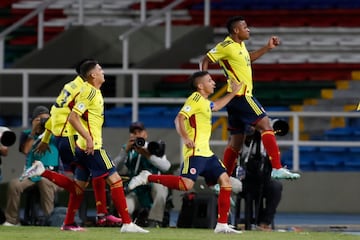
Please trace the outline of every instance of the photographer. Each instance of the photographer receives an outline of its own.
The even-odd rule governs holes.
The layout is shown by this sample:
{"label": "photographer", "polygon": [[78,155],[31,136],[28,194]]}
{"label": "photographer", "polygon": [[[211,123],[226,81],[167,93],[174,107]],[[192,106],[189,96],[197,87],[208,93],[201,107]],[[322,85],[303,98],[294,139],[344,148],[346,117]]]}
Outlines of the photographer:
{"label": "photographer", "polygon": [[[165,145],[162,141],[156,142],[147,142],[148,134],[142,122],[135,122],[130,125],[129,129],[130,135],[127,143],[122,146],[121,151],[118,157],[114,159],[114,163],[121,175],[127,175],[130,179],[139,174],[143,170],[147,170],[154,174],[160,174],[169,170],[171,165],[165,154]],[[138,212],[137,216],[133,216],[137,224],[146,227],[161,227],[162,225],[168,190],[169,189],[160,184],[154,183],[147,186],[139,186],[132,191],[128,192],[126,197],[129,213],[134,214]],[[149,211],[147,219],[146,220],[147,211]]]}
{"label": "photographer", "polygon": [[[15,226],[20,225],[19,210],[21,195],[25,190],[35,185],[39,188],[40,196],[40,204],[45,215],[45,216],[49,216],[54,207],[54,203],[55,193],[57,189],[56,185],[47,179],[38,177],[21,179],[17,178],[10,181],[8,188],[7,199],[7,203],[5,211],[6,221],[3,225],[6,226]],[[34,150],[36,146],[40,141],[45,128],[44,126],[46,121],[49,117],[49,110],[43,106],[37,106],[33,111],[31,119],[32,128],[24,130],[21,134],[19,148],[20,152],[26,155],[25,162],[25,169],[30,168],[35,160],[40,160],[48,169],[57,170],[59,161],[58,156],[58,152],[55,146],[54,138],[51,139],[49,145],[50,151],[48,151],[42,155],[35,154]]]}
{"label": "photographer", "polygon": [[[282,184],[279,180],[272,178],[271,174],[272,172],[272,166],[268,155],[267,154],[261,141],[261,133],[250,126],[247,129],[247,136],[245,140],[242,153],[240,157],[240,164],[237,168],[236,177],[242,180],[243,186],[243,191],[240,195],[247,201],[255,201],[254,223],[258,230],[271,231],[273,227],[273,223],[277,208],[281,200],[282,190],[283,189]],[[274,125],[275,134],[281,136],[286,135],[288,131],[288,127],[287,123],[281,120],[277,120]],[[245,228],[250,231],[251,225],[248,218],[245,222]],[[247,204],[252,204],[251,202],[247,202]]]}

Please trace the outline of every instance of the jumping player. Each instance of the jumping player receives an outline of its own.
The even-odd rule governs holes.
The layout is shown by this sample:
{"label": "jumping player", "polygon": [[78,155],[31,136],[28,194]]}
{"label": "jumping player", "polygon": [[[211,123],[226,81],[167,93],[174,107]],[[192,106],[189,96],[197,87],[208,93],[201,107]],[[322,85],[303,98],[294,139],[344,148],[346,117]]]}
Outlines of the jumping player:
{"label": "jumping player", "polygon": [[223,70],[225,75],[228,79],[228,92],[234,92],[230,84],[232,80],[243,83],[242,88],[236,92],[236,96],[228,103],[226,107],[228,114],[229,131],[231,135],[229,143],[224,152],[223,160],[229,175],[233,173],[237,160],[245,139],[245,130],[247,125],[254,126],[261,134],[261,138],[272,165],[272,177],[277,178],[296,179],[301,176],[297,173],[292,173],[287,169],[282,167],[280,159],[280,152],[277,144],[275,135],[268,116],[264,109],[252,93],[253,87],[252,72],[251,63],[280,44],[279,38],[275,36],[270,37],[267,44],[263,47],[256,51],[249,53],[247,49],[244,41],[249,39],[250,35],[250,31],[244,18],[240,16],[236,16],[229,19],[227,23],[227,28],[229,35],[221,42],[211,49],[201,61],[200,66],[200,70],[207,70],[210,63],[218,63]]}

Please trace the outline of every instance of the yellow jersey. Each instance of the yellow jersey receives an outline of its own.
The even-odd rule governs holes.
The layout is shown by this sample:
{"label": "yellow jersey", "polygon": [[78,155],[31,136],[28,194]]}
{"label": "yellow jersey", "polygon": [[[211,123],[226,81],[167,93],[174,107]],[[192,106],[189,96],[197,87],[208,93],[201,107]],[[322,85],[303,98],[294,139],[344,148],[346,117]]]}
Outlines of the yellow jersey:
{"label": "yellow jersey", "polygon": [[207,55],[212,62],[218,63],[223,70],[228,82],[228,92],[232,92],[230,81],[230,79],[235,79],[244,84],[238,92],[237,95],[245,95],[252,96],[253,84],[252,78],[252,74],[251,61],[249,53],[246,47],[244,41],[240,44],[232,40],[228,35],[224,41],[219,43],[213,48],[207,52]]}
{"label": "yellow jersey", "polygon": [[[102,148],[102,127],[104,120],[104,102],[102,94],[100,90],[95,88],[89,83],[85,82],[81,91],[75,100],[75,104],[73,108],[74,112],[81,116],[80,120],[83,127],[89,132],[93,139],[94,145],[94,149],[97,150]],[[79,135],[76,144],[82,149],[86,149],[86,141],[83,137]]]}
{"label": "yellow jersey", "polygon": [[203,97],[200,93],[194,92],[187,99],[179,113],[185,116],[187,120],[185,123],[185,129],[189,137],[189,138],[193,140],[195,144],[195,148],[187,148],[184,144],[183,151],[183,155],[185,159],[191,156],[198,156],[209,157],[214,154],[210,148],[209,141],[210,141],[212,125],[211,121],[212,117],[211,102],[207,99]]}
{"label": "yellow jersey", "polygon": [[84,83],[83,79],[81,77],[77,76],[74,80],[64,85],[62,90],[56,99],[55,103],[52,107],[50,113],[51,117],[46,123],[45,127],[49,130],[56,136],[63,136],[63,137],[75,135],[76,132],[68,121],[68,116],[72,109],[74,105],[75,99],[78,95],[83,87]]}

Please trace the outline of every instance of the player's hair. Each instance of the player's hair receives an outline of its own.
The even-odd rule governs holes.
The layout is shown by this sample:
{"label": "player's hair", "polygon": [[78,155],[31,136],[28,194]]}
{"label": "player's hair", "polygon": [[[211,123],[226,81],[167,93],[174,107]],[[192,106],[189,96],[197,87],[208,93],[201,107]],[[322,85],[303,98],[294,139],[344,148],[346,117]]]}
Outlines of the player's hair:
{"label": "player's hair", "polygon": [[210,73],[207,72],[209,71],[198,71],[194,73],[189,77],[189,81],[191,85],[192,90],[195,90],[196,92],[198,83],[199,78],[200,78]]}
{"label": "player's hair", "polygon": [[75,70],[78,75],[80,75],[80,68],[82,64],[88,61],[95,61],[95,59],[90,58],[86,58],[84,59],[83,59],[76,64],[75,66]]}
{"label": "player's hair", "polygon": [[229,18],[226,24],[226,27],[229,34],[232,34],[233,32],[234,26],[236,22],[240,21],[244,21],[245,19],[241,16],[234,16],[230,18]]}
{"label": "player's hair", "polygon": [[95,68],[95,66],[99,63],[95,60],[88,60],[90,61],[85,61],[82,65],[81,63],[80,69],[80,73],[79,75],[85,80],[87,80],[89,76],[90,71]]}

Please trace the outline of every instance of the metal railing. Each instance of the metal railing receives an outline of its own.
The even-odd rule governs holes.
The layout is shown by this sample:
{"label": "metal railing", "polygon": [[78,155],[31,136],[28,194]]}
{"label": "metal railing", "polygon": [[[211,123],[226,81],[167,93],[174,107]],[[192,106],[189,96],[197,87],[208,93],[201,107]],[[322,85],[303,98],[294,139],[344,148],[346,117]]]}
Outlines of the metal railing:
{"label": "metal railing", "polygon": [[[122,50],[123,48],[122,61],[123,69],[128,69],[129,65],[129,39],[130,35],[144,27],[155,20],[162,18],[163,15],[165,15],[165,48],[168,49],[171,47],[171,10],[185,0],[176,0],[158,12],[147,19],[145,20],[143,14],[141,14],[141,23],[134,27],[128,30],[124,33],[119,36],[119,39],[122,40]],[[142,12],[145,11],[142,7]]]}
{"label": "metal railing", "polygon": [[[0,33],[0,69],[4,69],[5,57],[5,40],[8,35],[16,30],[23,25],[36,16],[38,17],[37,28],[37,48],[42,49],[44,45],[44,11],[52,4],[60,0],[47,0],[38,4],[38,5],[35,9],[1,32]],[[79,3],[79,13],[78,18],[79,24],[83,24],[83,18],[84,20],[83,11],[83,0],[77,0]]]}
{"label": "metal railing", "polygon": [[[186,98],[159,98],[139,97],[139,75],[189,75],[199,69],[126,69],[105,69],[105,75],[116,75],[120,76],[127,75],[131,76],[132,88],[132,93],[131,97],[117,97],[105,98],[105,103],[127,103],[132,105],[132,121],[137,121],[139,112],[139,104],[183,104]],[[293,170],[299,170],[299,146],[320,146],[343,147],[360,147],[360,142],[352,141],[304,141],[300,140],[300,118],[313,117],[321,118],[328,117],[337,117],[360,118],[359,112],[269,112],[270,117],[287,117],[292,118],[293,124],[292,140],[278,140],[279,146],[283,146],[292,147],[293,151]],[[22,105],[22,126],[27,128],[29,112],[29,104],[34,102],[53,103],[56,96],[48,97],[33,97],[29,95],[30,75],[74,75],[74,70],[70,69],[7,69],[5,70],[0,70],[0,75],[8,74],[13,75],[22,75],[22,96],[4,97],[0,97],[0,103],[18,103]],[[220,140],[212,140],[211,145],[226,145],[226,141]],[[209,70],[210,74],[222,74],[221,70]],[[226,116],[226,112],[215,112],[213,116]],[[0,81],[4,79],[0,77]],[[35,79],[30,81],[37,81]]]}
{"label": "metal railing", "polygon": [[[172,28],[171,23],[171,11],[177,6],[185,0],[175,0],[167,6],[148,18],[146,18],[146,0],[138,0],[140,3],[140,23],[119,36],[119,39],[122,40],[123,55],[122,57],[123,69],[127,69],[129,65],[129,40],[130,35],[152,22],[165,16],[165,48],[168,49],[171,47],[171,32]],[[46,0],[35,7],[35,9],[1,32],[0,33],[0,69],[4,69],[5,59],[5,40],[7,36],[36,16],[38,17],[37,36],[37,48],[42,49],[44,45],[44,11],[51,5],[60,0]],[[78,25],[84,25],[84,0],[72,0],[78,2]],[[204,26],[209,26],[210,22],[210,0],[204,0]]]}
{"label": "metal railing", "polygon": [[[128,69],[129,65],[129,36],[147,25],[155,20],[162,18],[165,14],[165,29],[164,33],[165,37],[165,49],[169,49],[171,46],[171,29],[172,31],[171,22],[171,11],[177,6],[185,0],[176,0],[155,14],[148,18],[149,19],[144,20],[144,13],[141,16],[141,23],[138,25],[128,30],[119,36],[119,38],[122,42],[122,50],[123,48],[122,61],[123,69]],[[210,0],[204,0],[204,25],[209,27],[210,21]],[[140,8],[143,10],[140,12],[144,12],[143,8]],[[142,0],[143,4],[144,0]]]}

